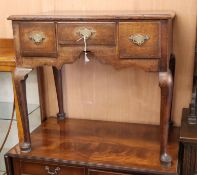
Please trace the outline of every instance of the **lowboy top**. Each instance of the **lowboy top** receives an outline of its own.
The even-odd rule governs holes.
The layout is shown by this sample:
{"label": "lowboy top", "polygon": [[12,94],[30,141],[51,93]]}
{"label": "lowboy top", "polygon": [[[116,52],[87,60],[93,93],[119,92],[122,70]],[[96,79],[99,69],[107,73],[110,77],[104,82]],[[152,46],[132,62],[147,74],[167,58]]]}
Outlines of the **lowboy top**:
{"label": "lowboy top", "polygon": [[175,17],[175,13],[171,11],[123,11],[90,11],[85,10],[81,11],[58,11],[44,12],[36,14],[30,15],[13,15],[8,18],[10,20],[36,20],[34,21],[43,20],[48,20],[46,21],[55,20],[59,20],[57,21],[66,20],[80,20],[78,19],[85,20],[104,20],[125,19],[171,19]]}

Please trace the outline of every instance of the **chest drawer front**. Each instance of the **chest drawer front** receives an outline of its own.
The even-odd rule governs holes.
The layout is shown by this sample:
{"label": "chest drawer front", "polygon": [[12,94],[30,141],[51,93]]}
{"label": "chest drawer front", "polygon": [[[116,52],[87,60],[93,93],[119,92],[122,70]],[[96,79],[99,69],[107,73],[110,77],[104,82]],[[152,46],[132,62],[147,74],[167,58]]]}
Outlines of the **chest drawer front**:
{"label": "chest drawer front", "polygon": [[85,169],[83,168],[78,167],[64,166],[53,164],[38,163],[34,163],[22,161],[21,164],[21,174],[25,174],[40,175],[73,175],[85,175]]}
{"label": "chest drawer front", "polygon": [[126,174],[111,172],[103,171],[93,170],[89,170],[88,173],[88,175],[138,175],[136,174]]}
{"label": "chest drawer front", "polygon": [[119,25],[119,52],[120,58],[160,58],[161,53],[160,28],[160,23],[158,22],[146,22],[142,21],[144,22],[120,22]]}
{"label": "chest drawer front", "polygon": [[62,45],[76,45],[74,46],[80,45],[84,45],[84,42],[81,34],[84,33],[89,35],[87,42],[88,45],[105,45],[114,46],[116,43],[116,24],[112,22],[104,22],[100,23],[98,22],[92,23],[93,22],[85,23],[84,22],[78,23],[74,23],[67,22],[63,23],[59,23],[58,26],[58,36],[59,44]]}
{"label": "chest drawer front", "polygon": [[23,22],[25,23],[20,23],[20,36],[21,54],[22,56],[33,57],[33,56],[38,57],[56,57],[57,53],[56,46],[56,42],[55,25],[54,23],[46,22],[48,23],[42,22],[43,23],[35,22]]}

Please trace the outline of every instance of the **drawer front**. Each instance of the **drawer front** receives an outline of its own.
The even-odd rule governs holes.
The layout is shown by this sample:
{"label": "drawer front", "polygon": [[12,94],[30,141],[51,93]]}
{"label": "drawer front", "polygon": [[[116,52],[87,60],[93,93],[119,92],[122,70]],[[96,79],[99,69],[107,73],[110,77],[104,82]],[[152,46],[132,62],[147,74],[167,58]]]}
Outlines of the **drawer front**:
{"label": "drawer front", "polygon": [[80,45],[84,45],[84,40],[83,42],[82,34],[86,34],[89,36],[87,40],[87,44],[90,45],[105,45],[114,46],[116,43],[116,27],[115,23],[111,22],[101,23],[97,22],[99,23],[71,23],[67,22],[69,23],[59,23],[58,26],[58,41],[60,45],[76,45],[74,46]]}
{"label": "drawer front", "polygon": [[135,174],[126,174],[111,172],[103,171],[93,170],[89,170],[88,173],[88,175],[137,175]]}
{"label": "drawer front", "polygon": [[55,24],[53,23],[47,23],[41,22],[43,23],[31,22],[23,22],[25,23],[20,23],[20,36],[21,54],[22,56],[33,57],[56,57],[57,54],[56,43]]}
{"label": "drawer front", "polygon": [[119,52],[120,58],[160,58],[161,53],[160,38],[160,23],[158,22],[120,22],[119,25]]}
{"label": "drawer front", "polygon": [[21,169],[20,167],[21,174],[41,175],[74,175],[85,175],[85,169],[80,167],[63,166],[54,164],[40,163],[34,163],[22,161],[21,164]]}

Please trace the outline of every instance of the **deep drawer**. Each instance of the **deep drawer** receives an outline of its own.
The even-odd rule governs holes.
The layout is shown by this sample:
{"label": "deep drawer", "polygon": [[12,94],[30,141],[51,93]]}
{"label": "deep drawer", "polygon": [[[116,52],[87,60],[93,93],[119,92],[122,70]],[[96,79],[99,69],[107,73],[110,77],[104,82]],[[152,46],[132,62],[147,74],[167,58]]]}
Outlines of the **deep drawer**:
{"label": "deep drawer", "polygon": [[50,174],[59,175],[85,175],[85,168],[77,167],[66,166],[53,164],[43,163],[37,163],[31,162],[21,161],[21,169],[20,167],[21,174],[25,174],[40,175],[46,175]]}
{"label": "deep drawer", "polygon": [[160,58],[161,53],[160,34],[160,22],[146,22],[143,21],[139,22],[120,22],[119,25],[119,52],[120,58]]}
{"label": "deep drawer", "polygon": [[80,32],[90,32],[90,36],[87,40],[87,44],[90,45],[105,45],[114,46],[116,43],[116,24],[112,22],[101,22],[103,23],[95,22],[81,22],[75,23],[69,22],[66,22],[62,23],[58,23],[58,43],[61,45],[76,45],[74,46],[80,45],[84,45],[83,39],[79,40],[81,37]]}
{"label": "deep drawer", "polygon": [[41,22],[43,23],[35,22],[23,22],[21,23],[20,24],[20,36],[21,54],[22,56],[31,57],[56,57],[57,53],[56,45],[56,41],[55,24],[51,22]]}

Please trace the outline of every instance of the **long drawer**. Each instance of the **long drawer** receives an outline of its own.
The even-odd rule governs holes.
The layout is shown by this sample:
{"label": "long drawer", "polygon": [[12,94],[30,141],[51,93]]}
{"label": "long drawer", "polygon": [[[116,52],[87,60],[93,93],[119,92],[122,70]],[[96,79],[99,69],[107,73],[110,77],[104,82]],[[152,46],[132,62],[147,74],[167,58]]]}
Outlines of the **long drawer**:
{"label": "long drawer", "polygon": [[116,24],[113,22],[81,22],[75,23],[77,22],[64,22],[62,23],[58,23],[57,27],[58,29],[58,43],[61,45],[71,45],[75,46],[80,45],[84,45],[82,34],[86,34],[90,36],[87,39],[87,44],[90,45],[95,45],[100,46],[98,45],[114,46],[116,43]]}
{"label": "long drawer", "polygon": [[59,164],[43,162],[44,163],[37,162],[21,161],[20,163],[21,169],[20,167],[21,174],[25,174],[40,175],[49,175],[47,174],[54,175],[85,175],[85,168],[80,167],[66,166]]}
{"label": "long drawer", "polygon": [[125,174],[113,172],[102,171],[96,170],[89,170],[88,173],[88,175],[137,175],[135,174]]}

